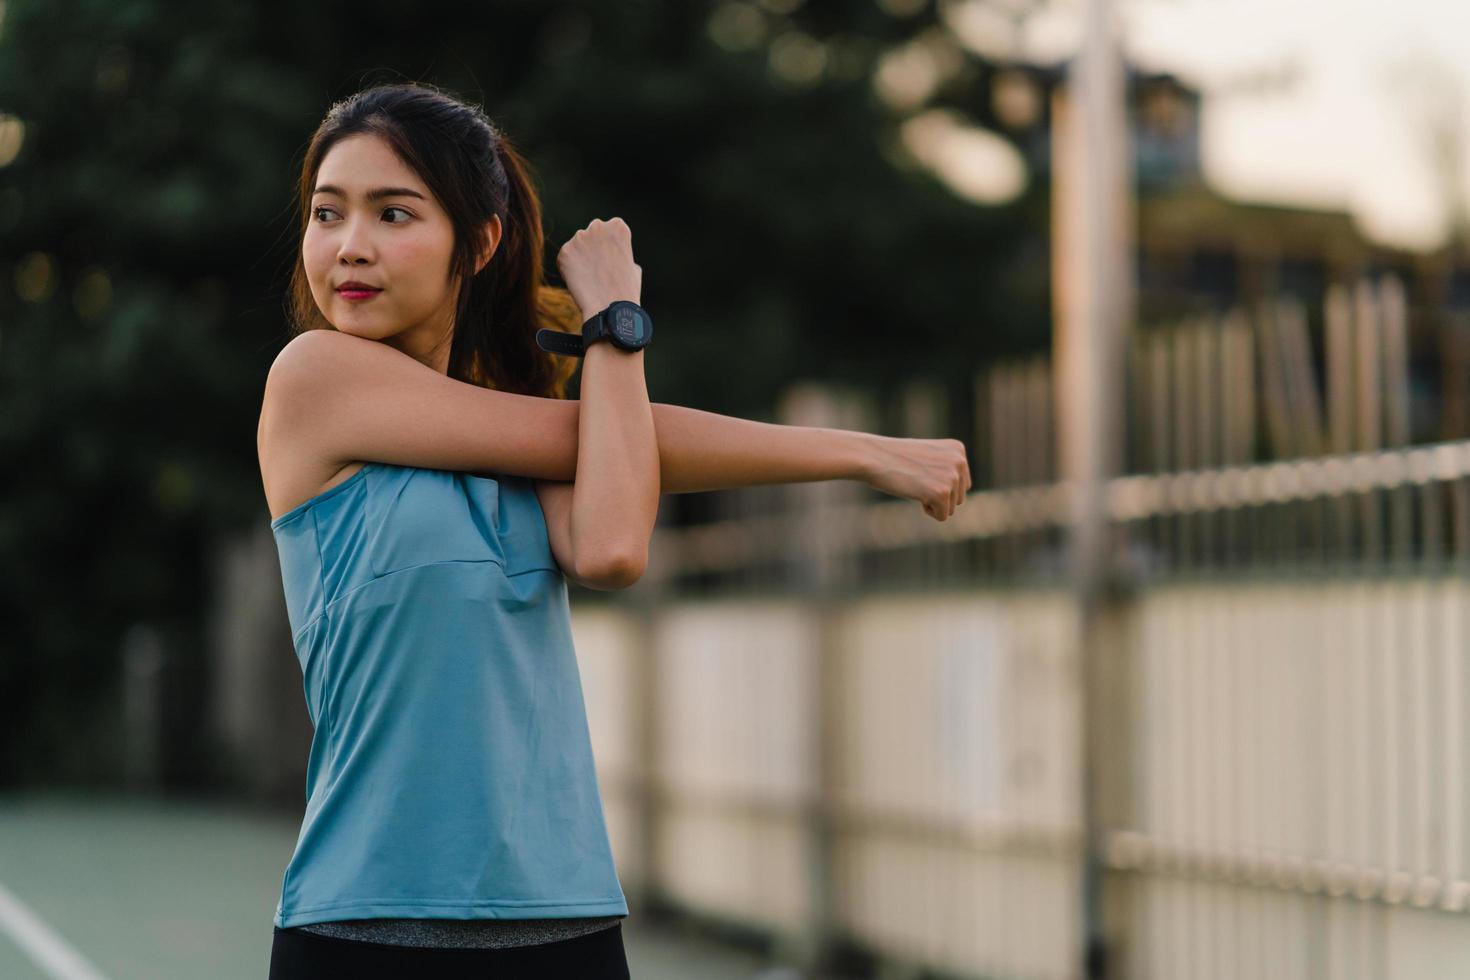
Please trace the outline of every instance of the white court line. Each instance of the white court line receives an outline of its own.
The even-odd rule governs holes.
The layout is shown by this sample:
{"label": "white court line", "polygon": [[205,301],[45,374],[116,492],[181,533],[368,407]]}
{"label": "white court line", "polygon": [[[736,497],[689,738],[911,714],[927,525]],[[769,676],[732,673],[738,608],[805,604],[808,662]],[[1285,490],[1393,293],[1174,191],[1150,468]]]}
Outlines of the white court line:
{"label": "white court line", "polygon": [[0,933],[9,937],[44,972],[54,980],[108,980],[102,973],[35,914],[17,897],[0,884]]}

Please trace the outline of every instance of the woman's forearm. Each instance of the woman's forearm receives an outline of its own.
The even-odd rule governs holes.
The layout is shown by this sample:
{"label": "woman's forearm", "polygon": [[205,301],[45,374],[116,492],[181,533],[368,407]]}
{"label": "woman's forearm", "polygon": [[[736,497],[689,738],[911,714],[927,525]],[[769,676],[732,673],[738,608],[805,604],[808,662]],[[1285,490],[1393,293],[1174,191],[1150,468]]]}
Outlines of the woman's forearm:
{"label": "woman's forearm", "polygon": [[[884,437],[861,431],[760,422],[656,401],[649,406],[657,449],[659,494],[717,490],[756,485],[841,479],[867,480],[874,461],[874,446]],[[580,405],[590,391],[587,383],[592,374],[584,368],[582,398],[559,401],[558,411],[565,412],[564,421],[538,436],[544,446],[555,446],[561,462],[530,470],[502,467],[500,471],[550,481],[581,483],[586,461],[583,454],[583,425],[589,418],[595,427],[598,415]]]}
{"label": "woman's forearm", "polygon": [[755,485],[845,479],[864,480],[869,460],[867,447],[873,436],[859,431],[769,423],[738,418],[667,403],[653,403],[651,407],[656,433],[661,493],[704,491]]}
{"label": "woman's forearm", "polygon": [[657,514],[660,493],[659,454],[644,373],[644,351],[624,352],[608,341],[592,344],[584,354],[579,408],[575,480],[569,528],[578,564],[587,575],[600,575],[614,567],[629,570],[635,579],[642,574]]}

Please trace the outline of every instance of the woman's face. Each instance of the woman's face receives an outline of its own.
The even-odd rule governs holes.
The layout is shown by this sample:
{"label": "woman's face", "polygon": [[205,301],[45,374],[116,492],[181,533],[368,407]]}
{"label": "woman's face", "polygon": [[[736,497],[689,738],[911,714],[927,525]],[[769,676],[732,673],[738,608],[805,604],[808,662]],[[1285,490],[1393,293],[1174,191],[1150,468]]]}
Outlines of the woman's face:
{"label": "woman's face", "polygon": [[[313,297],[326,319],[339,331],[386,342],[427,363],[453,328],[455,290],[448,271],[454,239],[450,220],[423,182],[379,136],[360,134],[342,139],[331,147],[319,167],[302,244],[303,263]],[[341,286],[352,280],[378,289],[364,298],[356,298]]]}

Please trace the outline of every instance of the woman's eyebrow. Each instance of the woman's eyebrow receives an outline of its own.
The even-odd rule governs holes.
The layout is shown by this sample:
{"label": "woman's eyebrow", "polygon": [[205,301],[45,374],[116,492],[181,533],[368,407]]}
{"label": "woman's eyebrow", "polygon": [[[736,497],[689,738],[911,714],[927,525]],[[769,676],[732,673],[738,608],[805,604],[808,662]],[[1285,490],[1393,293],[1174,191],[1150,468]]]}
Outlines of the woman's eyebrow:
{"label": "woman's eyebrow", "polygon": [[[398,187],[382,187],[368,190],[364,196],[367,201],[372,201],[391,196],[404,196],[425,199],[424,195],[410,188]],[[322,185],[314,188],[313,195],[324,193],[333,194],[344,197],[348,196],[342,189],[334,185]]]}

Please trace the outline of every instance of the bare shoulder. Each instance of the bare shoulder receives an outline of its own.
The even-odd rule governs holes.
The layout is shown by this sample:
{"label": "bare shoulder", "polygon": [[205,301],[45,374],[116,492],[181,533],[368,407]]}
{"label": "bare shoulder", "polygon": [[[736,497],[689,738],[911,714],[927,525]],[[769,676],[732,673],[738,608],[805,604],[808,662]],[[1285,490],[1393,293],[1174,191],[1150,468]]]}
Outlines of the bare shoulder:
{"label": "bare shoulder", "polygon": [[349,478],[366,464],[362,460],[345,461],[332,459],[316,448],[291,423],[300,407],[288,400],[297,397],[297,386],[324,368],[323,357],[334,356],[322,349],[327,344],[340,351],[337,341],[320,339],[329,334],[359,343],[372,343],[325,330],[312,330],[293,338],[278,355],[267,378],[257,430],[258,463],[271,521]]}
{"label": "bare shoulder", "polygon": [[325,357],[335,360],[344,357],[371,357],[376,353],[389,349],[383,343],[332,329],[321,328],[303,331],[287,342],[277,356],[271,370],[272,374],[302,366],[309,370],[321,366],[319,359]]}

